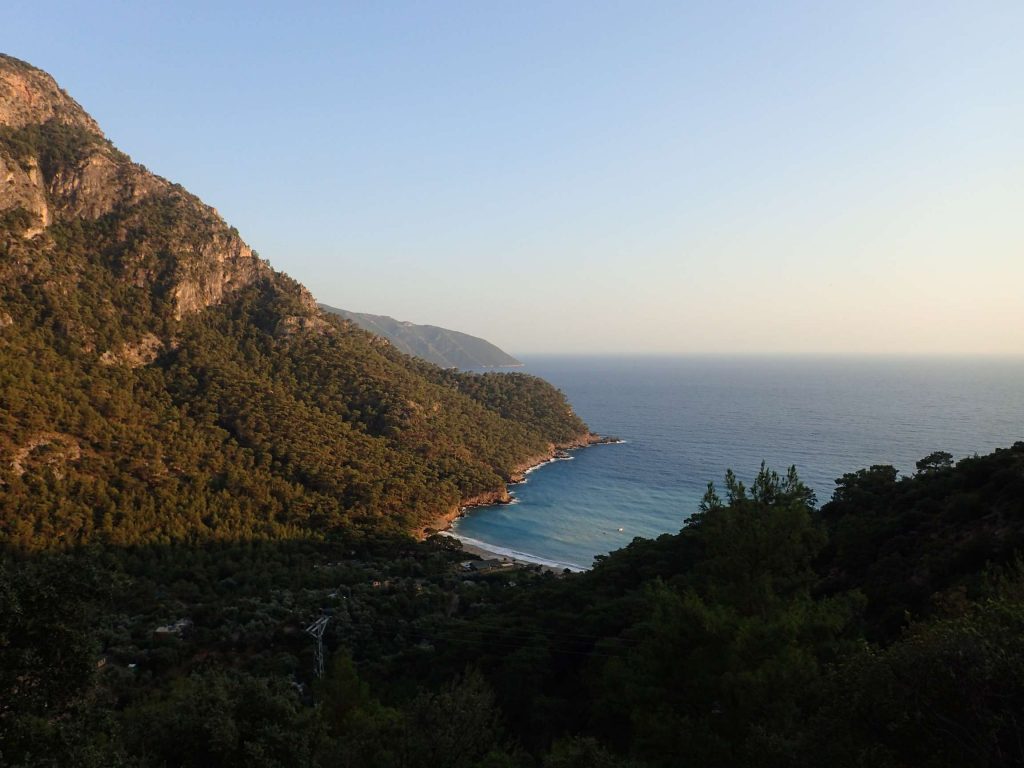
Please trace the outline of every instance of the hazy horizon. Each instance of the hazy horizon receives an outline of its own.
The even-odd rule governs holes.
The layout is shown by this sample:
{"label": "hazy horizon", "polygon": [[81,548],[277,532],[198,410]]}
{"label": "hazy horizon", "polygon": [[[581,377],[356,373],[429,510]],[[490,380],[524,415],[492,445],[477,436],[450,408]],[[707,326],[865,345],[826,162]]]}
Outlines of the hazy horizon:
{"label": "hazy horizon", "polygon": [[14,2],[4,11],[10,35],[2,50],[50,72],[132,158],[194,192],[219,211],[265,259],[304,283],[322,303],[478,335],[514,354],[1024,355],[1024,89],[1023,4],[1006,2],[978,4],[874,3],[838,6],[801,3],[756,7],[724,3],[470,4],[275,7],[252,3],[136,5]]}
{"label": "hazy horizon", "polygon": [[688,358],[733,359],[840,359],[915,360],[925,361],[962,360],[1024,361],[1024,353],[980,353],[976,352],[958,353],[874,353],[818,352],[731,352],[727,351],[715,352],[639,352],[627,351],[589,352],[560,351],[544,352],[520,352],[522,356],[528,358],[663,358],[667,359]]}

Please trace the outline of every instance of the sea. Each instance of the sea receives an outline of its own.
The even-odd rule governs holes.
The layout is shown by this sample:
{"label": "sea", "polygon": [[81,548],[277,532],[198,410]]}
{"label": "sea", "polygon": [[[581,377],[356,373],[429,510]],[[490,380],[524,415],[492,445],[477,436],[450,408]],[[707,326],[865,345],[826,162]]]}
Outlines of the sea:
{"label": "sea", "polygon": [[696,509],[709,481],[720,484],[727,468],[748,484],[763,462],[781,473],[794,464],[802,480],[815,490],[819,504],[830,500],[838,477],[875,464],[890,464],[904,474],[914,474],[916,461],[935,451],[947,451],[958,459],[1024,441],[1024,358],[654,357],[536,356],[525,359],[523,371],[542,377],[561,389],[591,430],[623,441],[573,451],[570,459],[551,462],[528,474],[526,482],[510,486],[514,503],[472,509],[451,528],[456,537],[505,556],[575,570],[591,568],[594,557],[625,546],[634,538],[677,532]]}

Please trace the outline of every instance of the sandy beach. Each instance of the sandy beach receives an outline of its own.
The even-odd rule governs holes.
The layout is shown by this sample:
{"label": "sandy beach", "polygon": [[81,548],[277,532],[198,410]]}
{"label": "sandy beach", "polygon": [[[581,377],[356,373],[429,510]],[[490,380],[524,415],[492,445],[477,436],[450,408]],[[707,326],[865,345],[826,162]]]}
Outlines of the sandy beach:
{"label": "sandy beach", "polygon": [[485,560],[496,559],[510,562],[516,565],[527,567],[532,566],[537,567],[542,570],[557,574],[563,574],[567,569],[573,572],[578,572],[585,570],[575,565],[556,563],[539,559],[534,559],[521,553],[513,553],[499,547],[489,548],[483,543],[475,540],[468,540],[451,531],[443,531],[443,535],[459,540],[465,553],[477,556]]}

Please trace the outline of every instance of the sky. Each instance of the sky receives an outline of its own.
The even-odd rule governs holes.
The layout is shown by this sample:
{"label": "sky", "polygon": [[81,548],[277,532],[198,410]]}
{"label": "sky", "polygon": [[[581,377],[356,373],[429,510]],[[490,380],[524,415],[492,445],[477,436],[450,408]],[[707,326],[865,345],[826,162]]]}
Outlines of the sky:
{"label": "sky", "polygon": [[778,354],[1024,354],[1024,2],[1001,2],[571,2],[477,0],[462,2],[73,2],[6,0],[0,10],[0,49],[46,70],[95,117],[116,145],[155,172],[182,184],[217,209],[261,255],[331,305],[447,327],[485,337],[511,353]]}

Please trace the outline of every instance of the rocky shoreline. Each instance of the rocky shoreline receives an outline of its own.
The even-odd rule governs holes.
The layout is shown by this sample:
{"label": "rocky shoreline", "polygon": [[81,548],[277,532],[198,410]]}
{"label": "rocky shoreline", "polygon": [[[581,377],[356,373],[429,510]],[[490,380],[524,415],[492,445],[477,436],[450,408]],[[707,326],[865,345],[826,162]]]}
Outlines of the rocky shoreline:
{"label": "rocky shoreline", "polygon": [[513,500],[508,486],[525,482],[527,475],[534,470],[550,462],[571,458],[571,451],[596,445],[622,443],[619,438],[587,432],[583,435],[566,442],[557,444],[551,443],[546,453],[529,457],[514,467],[510,476],[502,488],[480,494],[460,500],[459,504],[433,520],[419,531],[418,536],[421,540],[433,534],[449,530],[454,522],[465,514],[466,510],[478,507],[509,503]]}

